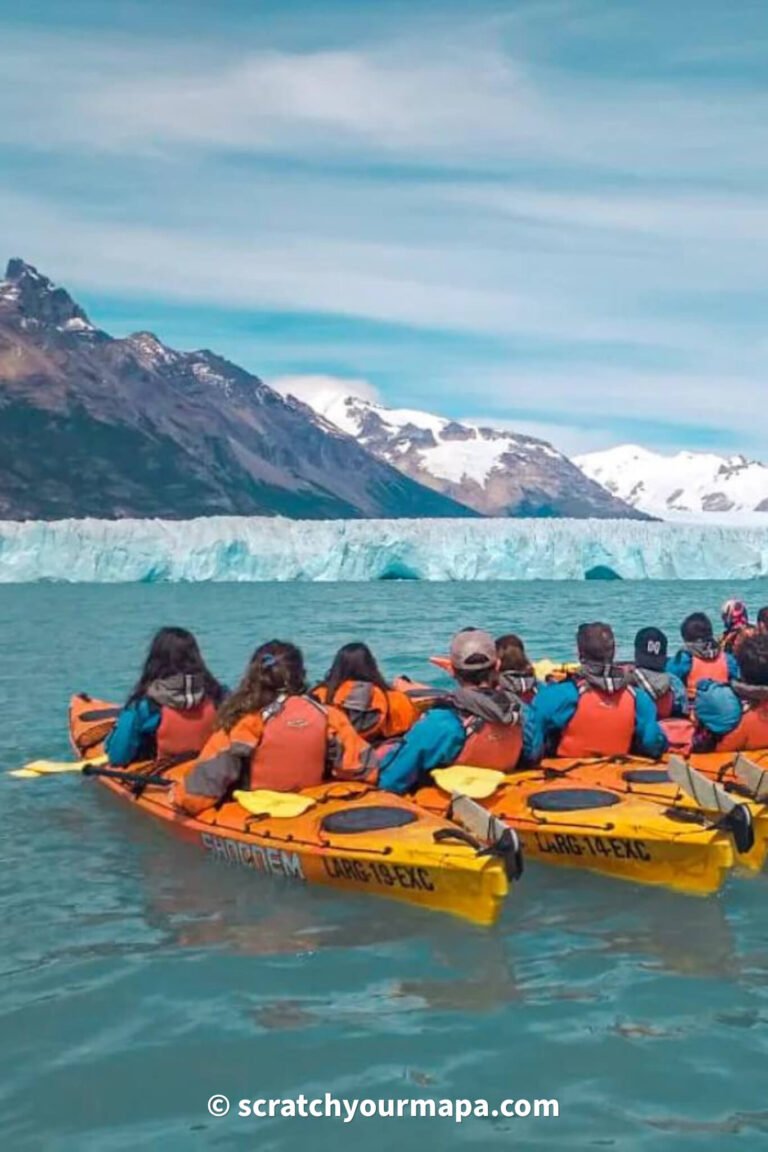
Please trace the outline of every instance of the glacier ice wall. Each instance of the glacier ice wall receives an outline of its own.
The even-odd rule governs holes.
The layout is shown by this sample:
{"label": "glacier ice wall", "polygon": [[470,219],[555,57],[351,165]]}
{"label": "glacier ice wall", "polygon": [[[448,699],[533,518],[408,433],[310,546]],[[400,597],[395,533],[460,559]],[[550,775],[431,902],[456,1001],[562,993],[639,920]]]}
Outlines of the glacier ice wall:
{"label": "glacier ice wall", "polygon": [[533,520],[295,521],[278,518],[211,517],[187,521],[134,520],[108,521],[87,519],[50,522],[0,522],[0,583],[51,580],[80,582],[245,581],[275,580],[350,581],[401,578],[432,580],[490,580],[583,579],[589,570],[602,565],[624,579],[740,579],[768,575],[768,516],[765,528],[711,526],[595,520]]}

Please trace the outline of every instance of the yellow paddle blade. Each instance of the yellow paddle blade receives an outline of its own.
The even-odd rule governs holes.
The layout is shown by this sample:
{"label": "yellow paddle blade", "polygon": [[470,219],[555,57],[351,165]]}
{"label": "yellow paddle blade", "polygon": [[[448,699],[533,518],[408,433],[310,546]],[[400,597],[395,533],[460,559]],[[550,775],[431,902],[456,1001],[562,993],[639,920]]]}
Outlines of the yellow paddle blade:
{"label": "yellow paddle blade", "polygon": [[545,681],[549,678],[562,679],[578,670],[579,664],[569,663],[554,662],[546,658],[533,662],[534,673],[538,681]]}
{"label": "yellow paddle blade", "polygon": [[30,778],[61,773],[80,773],[86,764],[103,765],[107,764],[107,757],[103,755],[89,760],[71,761],[64,761],[38,760],[27,763],[23,768],[12,771],[10,774],[18,778]]}
{"label": "yellow paddle blade", "polygon": [[505,779],[504,773],[494,770],[458,765],[446,768],[433,770],[431,774],[433,779],[439,788],[448,793],[457,792],[472,799],[486,799],[494,794]]}
{"label": "yellow paddle blade", "polygon": [[239,790],[234,792],[234,798],[241,806],[254,815],[270,816],[274,818],[293,818],[301,815],[315,806],[316,802],[313,798],[294,793],[284,793],[268,790],[243,791]]}

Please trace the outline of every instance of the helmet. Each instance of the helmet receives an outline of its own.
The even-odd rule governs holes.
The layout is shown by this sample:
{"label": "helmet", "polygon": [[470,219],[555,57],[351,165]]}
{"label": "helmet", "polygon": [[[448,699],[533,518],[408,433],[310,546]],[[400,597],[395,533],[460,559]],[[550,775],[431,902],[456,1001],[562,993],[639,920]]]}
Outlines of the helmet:
{"label": "helmet", "polygon": [[726,629],[730,630],[747,626],[749,622],[748,617],[748,610],[746,605],[743,601],[736,599],[730,599],[723,604],[721,610],[721,614],[724,625]]}

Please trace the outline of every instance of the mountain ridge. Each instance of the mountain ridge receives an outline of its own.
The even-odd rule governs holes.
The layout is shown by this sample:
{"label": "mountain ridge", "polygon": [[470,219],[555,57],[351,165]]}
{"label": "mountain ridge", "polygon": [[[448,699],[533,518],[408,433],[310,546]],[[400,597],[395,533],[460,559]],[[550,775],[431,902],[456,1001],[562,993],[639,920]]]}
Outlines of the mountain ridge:
{"label": "mountain ridge", "polygon": [[366,398],[340,395],[314,397],[315,410],[332,424],[358,439],[371,452],[420,483],[425,484],[487,516],[548,517],[552,516],[647,519],[644,513],[625,504],[588,477],[564,455],[544,440],[510,431],[415,410],[390,408]]}
{"label": "mountain ridge", "polygon": [[259,378],[210,351],[178,352],[147,331],[116,339],[95,326],[69,294],[22,260],[13,258],[0,287],[0,516],[11,519],[89,516],[116,518],[134,515],[173,518],[220,514],[300,516],[310,518],[472,516],[471,510],[403,476],[337,430],[330,431],[302,405],[283,398]]}
{"label": "mountain ridge", "polygon": [[690,515],[705,520],[709,516],[732,516],[751,513],[764,515],[768,527],[768,465],[739,454],[726,456],[714,453],[685,451],[672,454],[656,452],[634,444],[625,444],[603,451],[577,456],[574,461],[585,473],[631,505],[663,519],[678,519]]}

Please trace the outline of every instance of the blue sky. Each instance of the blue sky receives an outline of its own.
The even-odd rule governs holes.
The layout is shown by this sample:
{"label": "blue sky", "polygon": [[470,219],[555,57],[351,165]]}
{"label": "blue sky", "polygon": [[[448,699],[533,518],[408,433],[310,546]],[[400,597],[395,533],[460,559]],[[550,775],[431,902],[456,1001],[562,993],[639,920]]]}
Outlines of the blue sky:
{"label": "blue sky", "polygon": [[768,426],[762,416],[768,378],[768,24],[764,2],[573,0],[455,3],[451,0],[293,2],[137,0],[124,4],[41,1],[0,7],[0,256],[21,255],[73,290],[99,324],[118,334],[146,327],[178,347],[211,346],[269,380],[316,374],[364,382],[387,402],[505,423],[546,436],[570,452],[631,440],[660,448],[703,447],[768,457]]}

